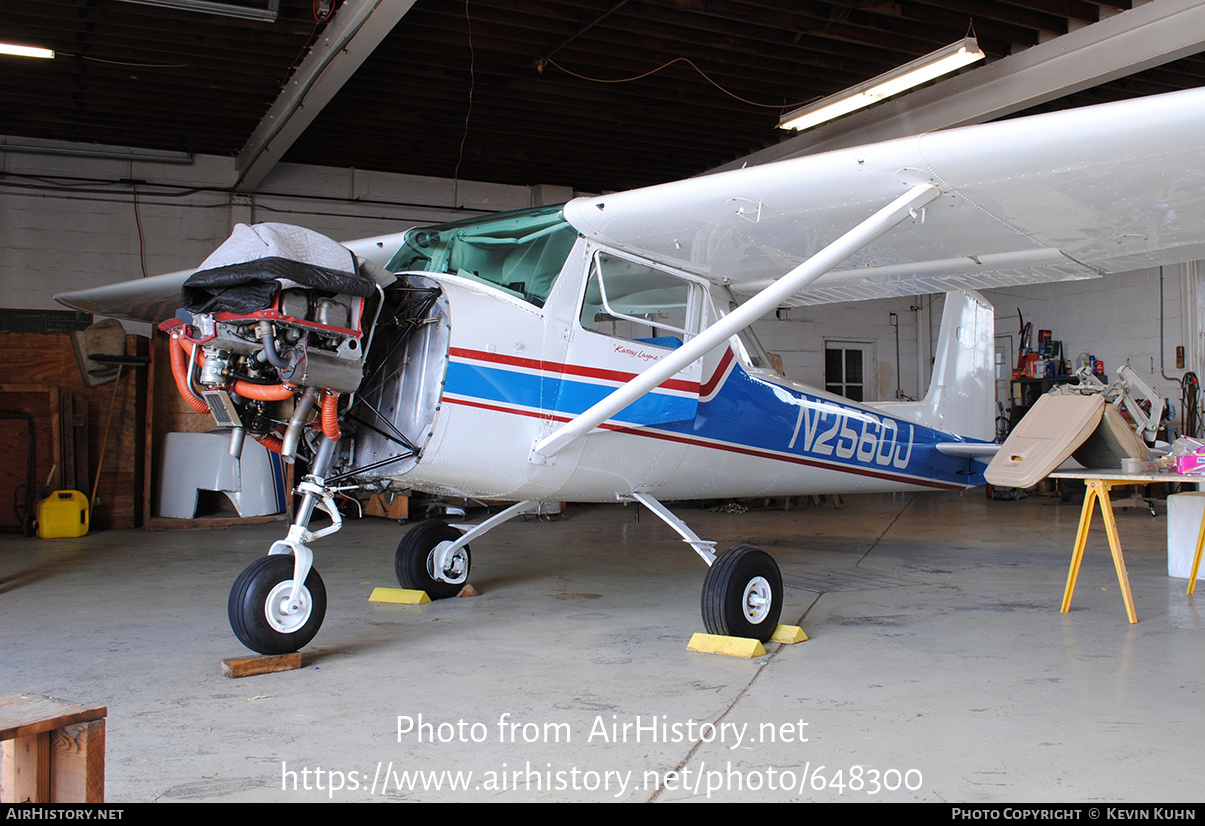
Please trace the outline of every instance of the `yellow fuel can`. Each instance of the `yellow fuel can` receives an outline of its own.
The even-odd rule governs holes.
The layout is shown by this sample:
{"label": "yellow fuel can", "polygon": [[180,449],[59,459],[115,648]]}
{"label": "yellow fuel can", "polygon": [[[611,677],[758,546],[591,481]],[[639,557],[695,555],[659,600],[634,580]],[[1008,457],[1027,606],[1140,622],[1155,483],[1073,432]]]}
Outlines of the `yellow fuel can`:
{"label": "yellow fuel can", "polygon": [[52,492],[37,505],[37,535],[41,538],[55,538],[78,537],[86,535],[89,527],[88,500],[83,492],[62,490]]}

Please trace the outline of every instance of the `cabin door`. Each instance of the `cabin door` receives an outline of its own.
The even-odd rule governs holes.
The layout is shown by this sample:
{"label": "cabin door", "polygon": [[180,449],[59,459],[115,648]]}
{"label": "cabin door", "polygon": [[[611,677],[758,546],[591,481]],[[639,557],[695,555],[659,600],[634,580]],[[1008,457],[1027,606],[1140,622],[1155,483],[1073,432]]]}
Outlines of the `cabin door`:
{"label": "cabin door", "polygon": [[[611,251],[595,249],[590,254],[587,277],[568,347],[556,398],[556,413],[572,415],[583,411],[679,347],[700,331],[705,295],[704,285],[684,275]],[[616,415],[606,426],[646,426],[694,419],[697,410],[702,363],[700,358]]]}

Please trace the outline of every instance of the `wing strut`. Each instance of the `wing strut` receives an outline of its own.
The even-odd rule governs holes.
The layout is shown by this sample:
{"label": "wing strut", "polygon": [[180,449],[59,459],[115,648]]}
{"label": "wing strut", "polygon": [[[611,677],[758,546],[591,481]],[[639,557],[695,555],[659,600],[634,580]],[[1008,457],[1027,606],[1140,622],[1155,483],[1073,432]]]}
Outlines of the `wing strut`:
{"label": "wing strut", "polygon": [[930,184],[919,184],[881,209],[695,337],[535,444],[530,457],[534,463],[544,463],[566,446],[587,433],[656,387],[661,383],[779,305],[781,301],[797,292],[940,195],[940,189]]}

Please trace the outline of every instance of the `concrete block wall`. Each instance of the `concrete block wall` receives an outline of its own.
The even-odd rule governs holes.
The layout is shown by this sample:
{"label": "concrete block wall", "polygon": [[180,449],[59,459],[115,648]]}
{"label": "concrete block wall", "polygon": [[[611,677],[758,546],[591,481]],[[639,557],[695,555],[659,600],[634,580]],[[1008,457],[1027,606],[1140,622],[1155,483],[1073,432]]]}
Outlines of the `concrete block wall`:
{"label": "concrete block wall", "polygon": [[[395,232],[413,225],[566,200],[574,194],[564,188],[507,186],[326,167],[278,166],[254,195],[236,194],[230,189],[235,177],[232,159],[197,155],[189,165],[6,152],[0,145],[0,307],[54,310],[53,295],[62,291],[107,284],[153,274],[195,267],[227,236],[234,223],[276,220],[303,225],[341,240]],[[1175,345],[1186,346],[1191,371],[1202,372],[1205,350],[1199,319],[1204,318],[1195,264],[1163,268],[1164,299],[1159,301],[1159,268],[1086,281],[985,291],[997,312],[996,335],[1012,337],[1015,358],[1019,324],[1017,310],[1038,329],[1050,329],[1072,357],[1084,350],[1103,358],[1110,376],[1127,361],[1165,395],[1178,400],[1181,369],[1175,369]],[[927,388],[929,365],[940,325],[941,295],[790,309],[782,319],[768,317],[754,327],[768,349],[782,356],[787,376],[816,386],[823,385],[825,340],[872,341],[878,398],[920,397]],[[1161,316],[1165,345],[1159,344]]]}
{"label": "concrete block wall", "polygon": [[[1120,366],[1126,363],[1179,408],[1180,378],[1188,371],[1203,374],[1201,317],[1196,262],[1084,280],[983,291],[995,308],[997,337],[1010,337],[1014,361],[1020,341],[1020,317],[1033,324],[1035,347],[1039,329],[1050,329],[1072,360],[1082,351],[1103,359],[1108,377],[1113,380]],[[896,397],[896,338],[890,318],[892,312],[899,318],[899,386],[906,397],[919,398],[928,387],[918,380],[918,358],[925,359],[919,372],[926,376],[937,345],[943,299],[938,295],[790,309],[785,319],[766,318],[754,328],[767,349],[782,356],[787,376],[814,386],[823,386],[825,340],[866,340],[874,343],[879,400]],[[1185,346],[1187,361],[1185,368],[1176,368],[1176,345]],[[1164,295],[1160,301],[1160,277]]]}
{"label": "concrete block wall", "polygon": [[[782,318],[771,317],[758,322],[754,329],[766,349],[781,356],[787,377],[816,386],[823,386],[825,341],[872,341],[875,366],[876,400],[896,399],[897,382],[896,335],[890,314],[895,313],[899,326],[899,391],[909,398],[920,398],[928,384],[918,393],[917,357],[918,341],[931,340],[937,335],[930,327],[939,325],[943,296],[923,296],[789,309],[782,313]],[[927,383],[928,366],[926,362],[924,374]],[[931,308],[936,301],[936,314]]]}
{"label": "concrete block wall", "polygon": [[573,192],[554,187],[524,187],[280,164],[253,195],[236,194],[230,187],[235,177],[232,159],[198,155],[191,164],[172,164],[6,151],[0,147],[0,306],[18,309],[62,309],[52,300],[55,293],[195,267],[241,222],[281,221],[305,226],[341,240],[395,232],[420,224],[456,220],[478,214],[522,208],[572,196]]}
{"label": "concrete block wall", "polygon": [[1127,363],[1153,384],[1166,381],[1161,376],[1160,326],[1162,322],[1164,342],[1162,361],[1169,375],[1182,372],[1174,370],[1176,345],[1191,346],[1192,342],[1185,340],[1182,329],[1185,279],[1188,275],[1185,266],[1163,267],[1163,299],[1160,303],[1160,269],[1156,268],[1082,281],[984,292],[996,307],[997,335],[1011,335],[1017,343],[1019,328],[1018,307],[1025,321],[1034,323],[1035,341],[1038,329],[1050,329],[1054,339],[1063,341],[1065,353],[1073,360],[1082,351],[1104,359],[1107,374],[1112,377],[1120,366]]}

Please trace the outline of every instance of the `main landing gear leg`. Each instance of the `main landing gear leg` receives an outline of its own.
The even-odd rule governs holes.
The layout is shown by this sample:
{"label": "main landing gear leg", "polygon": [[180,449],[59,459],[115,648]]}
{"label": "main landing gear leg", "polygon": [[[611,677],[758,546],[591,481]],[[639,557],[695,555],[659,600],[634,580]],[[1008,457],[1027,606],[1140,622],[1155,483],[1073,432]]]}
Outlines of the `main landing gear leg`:
{"label": "main landing gear leg", "polygon": [[775,560],[765,551],[746,545],[735,546],[718,555],[714,553],[714,541],[703,540],[665,506],[647,493],[633,493],[631,498],[647,507],[683,538],[709,566],[702,591],[701,608],[705,629],[712,634],[750,638],[765,642],[774,632],[782,609],[783,589],[781,575]]}
{"label": "main landing gear leg", "polygon": [[[325,487],[324,478],[334,456],[338,441],[324,437],[309,473],[298,486],[302,500],[286,538],[273,543],[267,556],[257,559],[240,574],[231,590],[228,602],[228,615],[234,635],[247,647],[262,654],[282,654],[296,651],[311,641],[323,623],[326,607],[326,592],[321,577],[312,566],[313,553],[306,543],[337,532],[342,526],[342,520],[333,498],[333,491]],[[315,532],[308,531],[308,525],[316,507],[331,516],[332,525]]]}
{"label": "main landing gear leg", "polygon": [[538,511],[541,503],[533,500],[526,500],[515,504],[477,525],[451,525],[437,521],[422,522],[408,531],[399,544],[395,557],[395,573],[402,588],[425,591],[431,599],[440,599],[456,596],[467,581],[471,563],[469,543],[501,524],[517,516]]}

